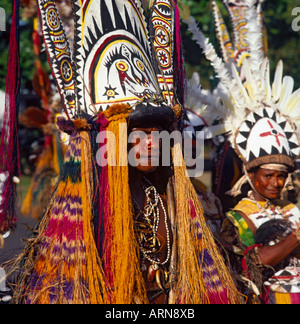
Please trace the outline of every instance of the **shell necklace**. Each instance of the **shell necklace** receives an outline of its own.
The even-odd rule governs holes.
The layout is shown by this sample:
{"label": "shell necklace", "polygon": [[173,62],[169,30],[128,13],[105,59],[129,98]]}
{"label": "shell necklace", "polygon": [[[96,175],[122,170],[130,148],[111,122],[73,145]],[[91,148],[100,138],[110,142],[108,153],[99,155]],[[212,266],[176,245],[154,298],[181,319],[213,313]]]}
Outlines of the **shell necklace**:
{"label": "shell necklace", "polygon": [[[135,221],[135,229],[140,250],[144,258],[148,260],[152,265],[161,266],[166,265],[170,260],[171,253],[170,230],[168,224],[168,216],[162,199],[155,187],[151,184],[149,180],[145,178],[145,180],[149,186],[143,186],[145,191],[146,199],[146,203],[143,212],[138,204],[133,197],[132,199],[134,204],[139,213],[138,214]],[[162,245],[158,236],[158,229],[160,221],[160,206],[163,212],[164,222],[166,232],[167,240],[167,255],[165,260],[161,261],[158,256],[154,256],[162,249]]]}

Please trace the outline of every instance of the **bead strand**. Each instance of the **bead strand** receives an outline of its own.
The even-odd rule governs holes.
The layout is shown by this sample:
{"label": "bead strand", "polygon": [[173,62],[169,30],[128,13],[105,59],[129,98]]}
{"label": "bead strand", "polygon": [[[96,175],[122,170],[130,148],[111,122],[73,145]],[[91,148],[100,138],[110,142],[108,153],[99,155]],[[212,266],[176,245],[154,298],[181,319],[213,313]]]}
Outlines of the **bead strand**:
{"label": "bead strand", "polygon": [[[152,231],[152,238],[153,242],[158,241],[157,234],[160,221],[160,213],[159,206],[161,206],[164,216],[164,223],[166,231],[167,241],[167,255],[165,261],[161,262],[154,259],[150,257],[150,254],[156,253],[155,244],[153,244],[153,248],[150,250],[145,249],[142,244],[143,244],[142,240],[138,234],[139,247],[145,259],[146,259],[153,264],[162,266],[168,263],[170,259],[171,253],[170,231],[168,224],[168,216],[162,199],[154,186],[150,183],[148,179],[145,180],[151,185],[147,188],[145,188],[145,192],[147,200],[146,206],[144,208],[144,213],[140,208],[137,202],[133,199],[134,204],[136,205],[139,210],[140,214],[142,214],[148,225]],[[152,223],[151,216],[153,216],[153,221]],[[143,233],[144,241],[146,238]],[[151,194],[153,194],[153,198],[151,198]]]}

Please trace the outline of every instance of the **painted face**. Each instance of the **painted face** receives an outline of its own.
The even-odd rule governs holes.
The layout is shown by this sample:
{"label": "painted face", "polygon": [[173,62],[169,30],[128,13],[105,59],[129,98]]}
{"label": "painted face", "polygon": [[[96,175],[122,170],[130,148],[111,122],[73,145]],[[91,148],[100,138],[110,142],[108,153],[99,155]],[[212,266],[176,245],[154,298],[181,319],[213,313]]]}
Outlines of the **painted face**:
{"label": "painted face", "polygon": [[255,189],[258,194],[264,198],[271,200],[280,198],[281,191],[283,190],[288,174],[285,172],[279,171],[275,171],[259,168],[258,172],[253,173],[249,173],[250,178]]}
{"label": "painted face", "polygon": [[161,129],[157,127],[151,128],[133,128],[130,135],[131,149],[129,155],[129,161],[131,165],[136,167],[140,171],[146,173],[151,173],[155,171],[159,165],[161,153],[161,142],[159,136]]}

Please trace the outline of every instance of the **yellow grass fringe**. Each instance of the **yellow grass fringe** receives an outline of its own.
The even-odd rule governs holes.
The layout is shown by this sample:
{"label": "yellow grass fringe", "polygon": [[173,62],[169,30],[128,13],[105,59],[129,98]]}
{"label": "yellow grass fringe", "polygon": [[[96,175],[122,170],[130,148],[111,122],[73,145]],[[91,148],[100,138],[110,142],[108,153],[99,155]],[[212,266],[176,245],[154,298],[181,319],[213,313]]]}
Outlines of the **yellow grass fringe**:
{"label": "yellow grass fringe", "polygon": [[[146,294],[145,284],[140,269],[139,250],[134,230],[134,215],[129,184],[129,178],[127,146],[128,139],[127,128],[127,119],[129,115],[129,105],[114,105],[109,110],[104,113],[106,117],[110,122],[107,131],[115,135],[116,141],[110,141],[108,136],[108,177],[110,192],[110,198],[111,218],[106,232],[110,232],[112,240],[106,243],[107,247],[105,249],[109,254],[104,258],[110,260],[109,268],[111,273],[111,279],[113,287],[113,297],[111,302],[119,304],[146,303],[148,302]],[[116,166],[111,165],[113,161],[117,161]]]}
{"label": "yellow grass fringe", "polygon": [[[176,206],[176,235],[178,240],[177,244],[178,248],[177,281],[174,291],[175,295],[174,299],[185,303],[202,304],[210,303],[209,294],[209,288],[206,284],[206,280],[203,275],[203,271],[217,270],[217,277],[211,274],[211,280],[221,281],[221,289],[227,288],[229,303],[239,303],[239,296],[231,276],[216,245],[212,234],[205,221],[203,209],[196,192],[188,176],[185,164],[183,160],[182,152],[180,144],[176,144],[173,149],[174,173],[174,191]],[[214,269],[203,269],[201,264],[199,265],[197,253],[206,249],[209,251],[214,263]],[[200,224],[202,235],[201,240],[195,238],[196,233],[195,224]],[[192,221],[191,201],[194,205],[197,217]]]}
{"label": "yellow grass fringe", "polygon": [[92,222],[93,216],[92,212],[93,208],[93,204],[92,199],[94,190],[93,185],[93,172],[91,147],[89,134],[86,132],[81,132],[82,141],[81,142],[82,157],[81,164],[81,171],[82,181],[81,190],[83,217],[83,229],[85,245],[87,250],[86,268],[87,272],[86,277],[89,291],[90,301],[93,304],[107,304],[109,300],[107,292],[109,290],[107,286],[101,260],[98,252],[94,238],[94,232]]}

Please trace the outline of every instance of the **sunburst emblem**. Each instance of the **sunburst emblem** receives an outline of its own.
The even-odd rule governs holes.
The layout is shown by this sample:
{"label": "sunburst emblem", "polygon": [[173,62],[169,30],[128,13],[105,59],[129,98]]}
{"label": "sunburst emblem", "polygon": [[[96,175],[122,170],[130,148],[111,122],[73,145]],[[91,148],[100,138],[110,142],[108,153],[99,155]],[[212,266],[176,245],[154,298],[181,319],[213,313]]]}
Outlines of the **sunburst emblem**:
{"label": "sunburst emblem", "polygon": [[114,99],[116,95],[120,95],[114,90],[116,90],[116,86],[114,89],[112,86],[108,86],[110,87],[105,87],[106,91],[103,95],[108,97],[107,98],[108,100],[113,99]]}

